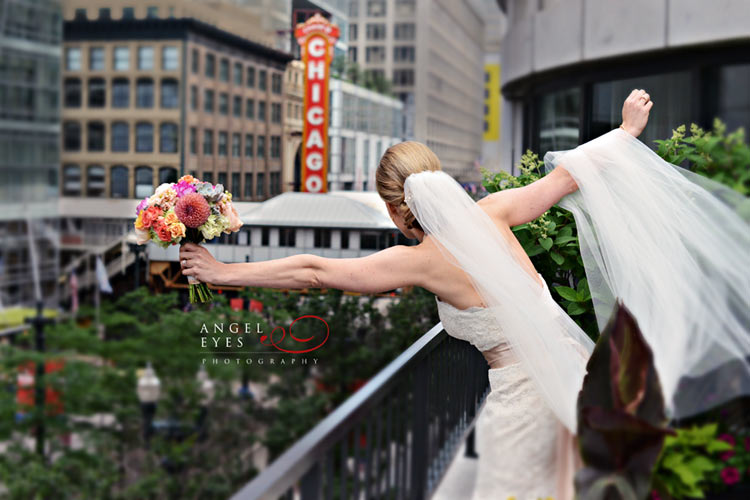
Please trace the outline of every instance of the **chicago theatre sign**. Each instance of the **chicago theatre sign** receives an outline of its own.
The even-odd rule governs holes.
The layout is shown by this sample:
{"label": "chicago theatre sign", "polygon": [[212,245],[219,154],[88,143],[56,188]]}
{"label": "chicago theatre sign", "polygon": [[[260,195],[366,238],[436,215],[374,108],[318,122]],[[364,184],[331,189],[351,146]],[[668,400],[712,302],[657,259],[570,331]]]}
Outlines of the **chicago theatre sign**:
{"label": "chicago theatre sign", "polygon": [[330,64],[333,56],[334,45],[339,36],[339,28],[320,15],[316,14],[305,22],[297,25],[295,36],[301,48],[301,55],[305,68],[304,123],[301,156],[301,190],[306,192],[321,193],[327,192],[328,145],[329,97],[328,85]]}

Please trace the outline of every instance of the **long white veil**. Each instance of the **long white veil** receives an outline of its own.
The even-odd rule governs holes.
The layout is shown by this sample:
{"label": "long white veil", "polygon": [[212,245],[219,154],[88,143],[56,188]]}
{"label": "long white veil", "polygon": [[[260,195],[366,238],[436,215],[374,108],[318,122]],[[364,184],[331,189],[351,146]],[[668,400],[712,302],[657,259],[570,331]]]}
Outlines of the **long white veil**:
{"label": "long white veil", "polygon": [[[668,416],[678,418],[699,412],[741,394],[750,394],[750,320],[750,229],[731,207],[745,200],[722,186],[665,162],[634,137],[619,129],[572,150],[545,155],[547,170],[563,164],[579,185],[579,191],[562,199],[561,206],[574,212],[585,266],[599,325],[604,326],[611,314],[615,296],[622,300],[635,317],[653,352],[664,393]],[[560,307],[544,295],[541,285],[522,268],[499,229],[452,177],[441,171],[427,171],[409,175],[404,184],[405,200],[427,235],[435,240],[444,256],[470,276],[472,283],[494,315],[506,339],[550,408],[571,432],[576,433],[576,404],[593,342]]]}
{"label": "long white veil", "polygon": [[434,239],[444,256],[452,263],[462,268],[470,277],[474,286],[492,311],[507,341],[540,391],[541,395],[560,421],[572,432],[576,432],[576,402],[585,372],[586,362],[595,344],[565,312],[546,295],[544,288],[523,269],[512,253],[509,245],[491,219],[469,196],[455,180],[443,171],[426,171],[408,176],[404,184],[405,200],[427,235]]}
{"label": "long white veil", "polygon": [[665,161],[639,140],[621,129],[616,129],[573,150],[547,153],[544,159],[547,172],[559,165],[568,170],[580,188],[558,204],[573,213],[578,231],[583,260],[599,326],[605,326],[613,309],[613,297],[620,298],[633,314],[653,352],[669,416],[678,419],[698,413],[736,397],[750,392],[750,226],[739,214],[749,203],[745,197],[723,185]]}

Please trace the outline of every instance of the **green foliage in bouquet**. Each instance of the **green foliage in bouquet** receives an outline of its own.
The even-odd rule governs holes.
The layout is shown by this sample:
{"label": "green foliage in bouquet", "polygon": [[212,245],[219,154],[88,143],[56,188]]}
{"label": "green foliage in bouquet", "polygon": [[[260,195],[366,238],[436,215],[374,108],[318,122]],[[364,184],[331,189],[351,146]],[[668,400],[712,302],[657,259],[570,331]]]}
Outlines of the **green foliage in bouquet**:
{"label": "green foliage in bouquet", "polygon": [[575,486],[579,500],[630,499],[642,499],[647,497],[651,489],[651,474],[661,451],[665,437],[675,432],[665,427],[668,421],[665,415],[662,391],[653,362],[652,354],[634,319],[625,306],[618,302],[616,312],[602,333],[587,364],[587,371],[578,400],[578,435],[580,454],[585,466],[576,473]]}

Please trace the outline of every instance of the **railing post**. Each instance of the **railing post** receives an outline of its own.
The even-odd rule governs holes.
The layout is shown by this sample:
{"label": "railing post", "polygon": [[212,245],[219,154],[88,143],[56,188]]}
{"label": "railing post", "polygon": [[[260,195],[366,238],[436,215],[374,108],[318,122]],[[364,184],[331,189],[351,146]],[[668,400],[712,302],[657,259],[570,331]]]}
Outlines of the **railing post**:
{"label": "railing post", "polygon": [[428,406],[429,400],[429,356],[419,362],[414,373],[414,411],[412,425],[412,453],[410,495],[411,500],[420,500],[424,499],[427,474]]}
{"label": "railing post", "polygon": [[471,430],[466,439],[465,458],[478,458],[478,454],[476,453],[475,446],[475,426],[473,426]]}
{"label": "railing post", "polygon": [[304,475],[301,479],[300,486],[301,500],[320,500],[321,482],[321,470],[320,463],[316,462]]}

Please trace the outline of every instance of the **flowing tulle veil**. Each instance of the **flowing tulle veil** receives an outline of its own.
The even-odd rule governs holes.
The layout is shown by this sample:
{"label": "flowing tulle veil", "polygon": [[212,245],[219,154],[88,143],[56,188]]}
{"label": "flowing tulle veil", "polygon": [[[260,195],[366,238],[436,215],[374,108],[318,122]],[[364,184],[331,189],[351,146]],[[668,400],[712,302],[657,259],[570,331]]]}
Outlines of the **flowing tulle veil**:
{"label": "flowing tulle veil", "polygon": [[405,182],[405,200],[427,235],[433,239],[447,259],[464,270],[500,325],[506,340],[539,390],[545,401],[564,425],[573,433],[576,428],[576,400],[585,372],[585,365],[594,345],[581,328],[553,302],[544,297],[545,290],[515,259],[508,243],[486,213],[476,204],[453,178],[443,171],[426,171],[408,176]]}
{"label": "flowing tulle veil", "polygon": [[598,324],[602,329],[612,313],[614,297],[621,299],[633,314],[653,352],[669,415],[676,419],[690,416],[750,392],[750,227],[748,223],[750,200],[730,188],[663,160],[638,139],[618,128],[571,151],[551,152],[545,155],[545,168],[550,171],[559,165],[569,171],[580,188],[558,204],[574,214],[588,282],[592,292]]}
{"label": "flowing tulle veil", "polygon": [[[576,220],[584,263],[600,327],[607,323],[616,297],[622,300],[633,314],[653,351],[669,417],[679,418],[703,411],[734,397],[750,393],[750,227],[735,211],[744,198],[716,183],[668,163],[626,132],[618,129],[573,150],[546,154],[545,161],[548,171],[560,164],[569,171],[581,189],[561,201],[560,206],[572,211]],[[509,344],[552,411],[571,432],[576,433],[576,404],[593,342],[561,308],[543,296],[543,287],[520,265],[497,226],[452,177],[441,171],[427,171],[409,175],[404,184],[405,201],[426,233],[450,262],[464,270],[491,311]]]}

